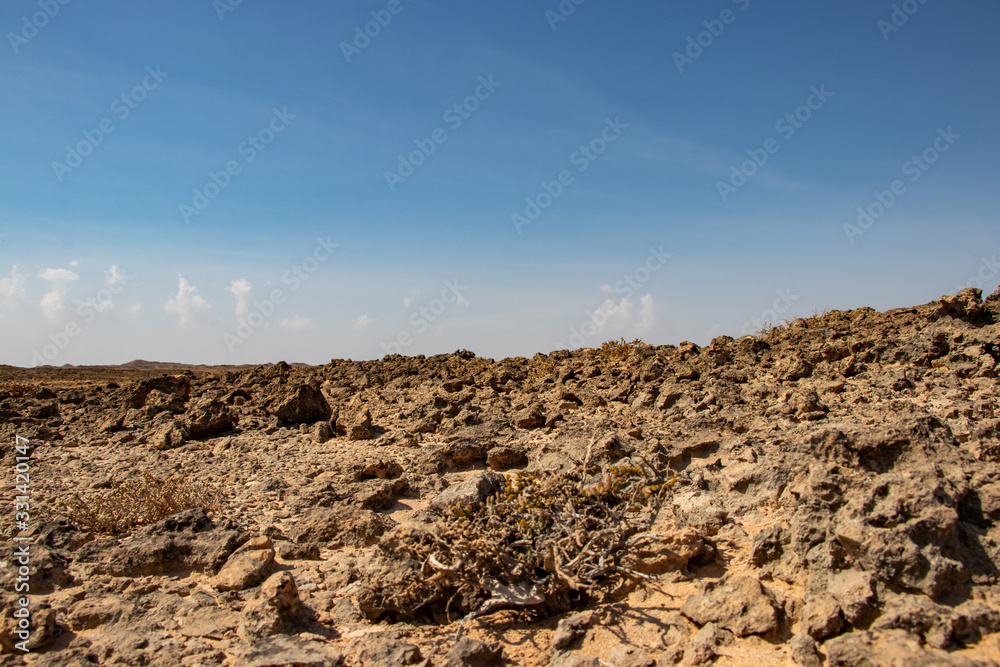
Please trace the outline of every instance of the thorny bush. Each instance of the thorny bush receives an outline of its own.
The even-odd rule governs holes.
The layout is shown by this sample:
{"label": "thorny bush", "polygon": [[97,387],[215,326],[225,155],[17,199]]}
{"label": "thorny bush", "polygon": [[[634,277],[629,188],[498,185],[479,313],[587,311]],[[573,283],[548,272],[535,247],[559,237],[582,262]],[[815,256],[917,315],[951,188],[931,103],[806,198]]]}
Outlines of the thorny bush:
{"label": "thorny bush", "polygon": [[621,565],[625,556],[657,538],[649,531],[677,475],[668,480],[657,476],[646,466],[623,465],[610,468],[601,480],[588,485],[581,473],[507,474],[504,491],[489,497],[481,506],[451,506],[451,514],[430,530],[404,532],[396,539],[383,541],[382,548],[395,558],[401,558],[415,565],[413,586],[378,592],[392,608],[400,610],[404,616],[415,615],[445,603],[445,619],[455,610],[473,617],[504,607],[542,606],[554,611],[565,610],[594,597],[599,591],[610,592],[626,579],[647,578]]}
{"label": "thorny bush", "polygon": [[199,507],[211,511],[217,511],[221,505],[222,493],[212,485],[201,482],[196,483],[187,478],[179,476],[162,479],[146,473],[138,477],[115,483],[111,488],[83,497],[78,493],[74,493],[58,507],[75,525],[90,531],[115,535],[128,533],[136,528],[151,524],[183,511]]}

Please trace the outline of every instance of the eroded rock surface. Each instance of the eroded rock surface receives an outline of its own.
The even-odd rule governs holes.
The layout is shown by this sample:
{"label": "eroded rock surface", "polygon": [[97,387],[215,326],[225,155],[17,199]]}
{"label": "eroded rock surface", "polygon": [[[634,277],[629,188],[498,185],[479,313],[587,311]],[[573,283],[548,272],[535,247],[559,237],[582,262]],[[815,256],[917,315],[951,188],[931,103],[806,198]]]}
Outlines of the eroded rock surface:
{"label": "eroded rock surface", "polygon": [[[996,665],[1000,660],[1000,523],[1000,295],[968,290],[927,304],[880,313],[866,308],[799,319],[759,337],[717,338],[708,345],[636,346],[618,358],[584,350],[493,361],[465,351],[425,358],[391,355],[379,361],[335,361],[319,367],[265,366],[161,372],[141,370],[0,368],[0,456],[7,471],[13,469],[15,434],[31,439],[32,457],[31,657],[16,651],[14,542],[4,534],[1,560],[0,665],[168,664],[172,665],[581,664],[648,665],[655,664]],[[577,475],[581,488],[593,488],[612,467],[641,464],[677,477],[666,504],[639,545],[616,562],[623,579],[613,590],[566,593],[562,609],[536,604],[530,590],[501,592],[507,603],[458,627],[467,599],[421,604],[420,587],[454,564],[403,557],[406,539],[434,542],[439,522],[486,507],[516,473]],[[220,488],[223,498],[215,510],[190,509],[121,535],[107,535],[67,520],[60,502],[73,492],[88,497],[142,473]],[[539,554],[537,568],[555,567],[552,555]],[[4,525],[13,525],[13,508],[5,505]]]}

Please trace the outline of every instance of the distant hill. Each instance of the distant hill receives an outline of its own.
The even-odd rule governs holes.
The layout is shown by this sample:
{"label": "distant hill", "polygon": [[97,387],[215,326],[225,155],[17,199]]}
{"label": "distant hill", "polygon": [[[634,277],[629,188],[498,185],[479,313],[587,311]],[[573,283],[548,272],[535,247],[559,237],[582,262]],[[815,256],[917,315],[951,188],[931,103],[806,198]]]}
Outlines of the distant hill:
{"label": "distant hill", "polygon": [[[273,363],[255,364],[221,364],[215,365],[139,360],[134,360],[124,364],[114,365],[83,365],[65,364],[60,366],[46,365],[34,367],[40,369],[95,369],[118,370],[165,371],[196,370],[204,370],[224,368],[237,368],[274,365]],[[310,368],[309,364],[298,362],[292,362],[287,365],[296,368]],[[22,368],[0,364],[0,368],[12,370]]]}
{"label": "distant hill", "polygon": [[[144,370],[166,370],[207,369],[217,367],[220,365],[193,364],[189,364],[174,362],[167,362],[140,360],[134,360],[127,363],[115,366],[102,366],[106,368],[114,368]],[[287,364],[292,367],[305,368],[309,367],[309,364],[294,362]],[[274,365],[269,363],[259,365],[267,366]],[[221,366],[230,366],[225,364]]]}

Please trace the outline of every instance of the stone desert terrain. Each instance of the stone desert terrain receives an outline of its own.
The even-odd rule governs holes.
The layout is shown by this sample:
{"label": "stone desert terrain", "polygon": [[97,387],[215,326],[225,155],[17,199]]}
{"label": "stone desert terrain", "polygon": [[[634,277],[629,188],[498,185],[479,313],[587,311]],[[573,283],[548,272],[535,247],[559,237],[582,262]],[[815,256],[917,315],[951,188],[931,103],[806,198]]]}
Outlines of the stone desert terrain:
{"label": "stone desert terrain", "polygon": [[[295,665],[523,665],[644,667],[653,665],[968,666],[1000,664],[1000,405],[1000,289],[987,298],[969,289],[924,305],[881,312],[863,308],[798,319],[755,336],[715,338],[709,346],[622,344],[495,361],[464,351],[426,358],[392,355],[379,361],[335,360],[324,366],[0,368],[0,456],[3,462],[0,665]],[[30,543],[30,653],[19,650],[16,551]],[[14,507],[18,435],[30,442],[30,523],[18,531]]]}

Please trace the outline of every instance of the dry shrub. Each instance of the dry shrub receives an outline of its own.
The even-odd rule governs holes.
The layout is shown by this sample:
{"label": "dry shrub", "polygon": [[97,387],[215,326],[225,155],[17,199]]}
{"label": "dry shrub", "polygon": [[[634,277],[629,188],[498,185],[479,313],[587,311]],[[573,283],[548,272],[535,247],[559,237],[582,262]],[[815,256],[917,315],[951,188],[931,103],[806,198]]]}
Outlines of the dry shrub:
{"label": "dry shrub", "polygon": [[69,499],[60,503],[59,509],[77,526],[94,532],[118,535],[130,532],[136,528],[151,524],[188,509],[201,507],[209,511],[219,511],[223,496],[217,488],[204,482],[195,482],[186,477],[176,476],[163,479],[144,473],[139,477],[115,483],[108,489],[83,497],[78,493],[71,494]]}
{"label": "dry shrub", "polygon": [[607,359],[624,359],[630,356],[634,350],[644,344],[639,338],[627,343],[623,337],[619,340],[611,340],[603,342],[600,348],[594,348],[589,351],[594,356]]}
{"label": "dry shrub", "polygon": [[397,609],[404,618],[428,612],[439,617],[442,606],[447,621],[453,609],[472,617],[505,607],[539,607],[560,612],[595,597],[595,593],[612,591],[626,579],[647,578],[622,566],[624,557],[656,539],[649,531],[676,476],[668,480],[653,475],[647,467],[619,466],[611,468],[600,482],[585,487],[578,474],[552,473],[506,475],[506,490],[490,497],[479,508],[452,506],[452,515],[437,523],[432,530],[402,531],[379,545],[391,558],[407,563],[414,576],[406,586],[376,588],[375,595],[382,598],[385,608]]}

